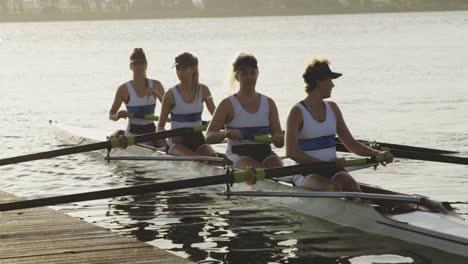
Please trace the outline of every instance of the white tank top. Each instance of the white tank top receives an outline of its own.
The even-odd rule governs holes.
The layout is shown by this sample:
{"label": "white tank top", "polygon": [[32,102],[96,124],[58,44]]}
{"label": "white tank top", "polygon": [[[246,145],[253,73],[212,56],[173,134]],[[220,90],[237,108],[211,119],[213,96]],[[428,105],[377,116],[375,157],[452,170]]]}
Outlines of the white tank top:
{"label": "white tank top", "polygon": [[[130,80],[126,84],[129,96],[129,101],[125,104],[128,113],[132,113],[144,115],[150,114],[154,114],[156,105],[156,98],[152,95],[142,97],[138,96]],[[130,129],[131,126],[143,126],[151,124],[154,124],[154,122],[150,120],[146,120],[137,118],[129,118],[127,127],[126,132],[127,135],[131,134]],[[148,78],[148,87],[153,87],[154,80]]]}
{"label": "white tank top", "polygon": [[[249,113],[244,109],[235,95],[228,97],[232,105],[234,112],[234,116],[232,120],[227,124],[227,129],[239,129],[243,135],[251,136],[264,135],[269,134],[271,130],[269,119],[269,109],[268,98],[262,94],[258,94],[261,96],[260,105],[258,111],[254,113]],[[264,143],[252,141],[253,140],[234,140],[228,139],[227,153],[229,153],[232,145],[249,144],[264,144]]]}
{"label": "white tank top", "polygon": [[173,93],[174,100],[174,104],[170,112],[171,120],[171,129],[181,128],[186,127],[194,127],[202,125],[202,114],[204,106],[203,102],[202,89],[201,85],[200,85],[193,101],[188,103],[184,101],[178,90],[179,85],[177,85],[169,90]]}
{"label": "white tank top", "polygon": [[315,120],[302,102],[295,104],[302,111],[303,121],[303,126],[298,135],[298,142],[299,148],[307,154],[322,161],[328,161],[336,158],[336,143],[335,139],[336,133],[336,126],[337,124],[335,115],[328,102],[324,101],[326,112],[326,118],[322,123]]}

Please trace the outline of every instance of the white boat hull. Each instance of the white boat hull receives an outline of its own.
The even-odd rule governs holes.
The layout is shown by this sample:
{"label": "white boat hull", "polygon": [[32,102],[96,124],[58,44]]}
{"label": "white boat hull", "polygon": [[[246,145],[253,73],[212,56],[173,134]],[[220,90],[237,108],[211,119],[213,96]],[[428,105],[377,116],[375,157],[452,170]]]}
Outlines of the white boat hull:
{"label": "white boat hull", "polygon": [[[352,227],[368,232],[434,248],[455,254],[468,257],[468,225],[467,221],[455,213],[451,208],[447,208],[447,213],[440,213],[428,211],[416,210],[404,213],[390,214],[381,206],[368,203],[361,203],[342,198],[333,198],[265,197],[257,197],[252,199],[288,208],[311,216],[320,218],[340,225]],[[89,143],[104,140],[108,133],[96,130],[54,125],[54,133],[63,139],[75,144]],[[247,190],[256,191],[269,190],[285,192],[303,192],[307,190],[283,183],[272,181],[260,181],[251,187],[243,184],[235,184],[230,191],[243,191]],[[132,146],[125,150],[125,155],[160,155],[161,153],[151,149],[137,146]],[[223,191],[225,187],[221,185],[217,187]]]}

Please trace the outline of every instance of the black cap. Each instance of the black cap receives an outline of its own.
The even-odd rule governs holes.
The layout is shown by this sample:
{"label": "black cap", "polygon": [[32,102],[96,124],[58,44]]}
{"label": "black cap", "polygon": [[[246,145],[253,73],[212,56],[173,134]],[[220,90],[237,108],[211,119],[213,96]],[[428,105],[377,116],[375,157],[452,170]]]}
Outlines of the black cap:
{"label": "black cap", "polygon": [[327,63],[318,63],[314,65],[313,65],[311,69],[311,70],[314,74],[316,76],[320,79],[326,77],[330,77],[331,79],[335,79],[341,77],[342,75],[342,73],[333,72]]}
{"label": "black cap", "polygon": [[173,67],[178,66],[180,66],[184,68],[191,67],[198,65],[198,61],[197,57],[196,57],[190,53],[186,52],[184,52],[176,57],[175,59],[175,63],[173,66]]}
{"label": "black cap", "polygon": [[309,64],[304,73],[303,76],[305,83],[310,84],[314,83],[318,80],[322,80],[327,77],[334,79],[338,78],[342,76],[342,73],[333,72],[330,68],[329,65],[328,61],[324,60],[324,61],[315,60],[310,64]]}

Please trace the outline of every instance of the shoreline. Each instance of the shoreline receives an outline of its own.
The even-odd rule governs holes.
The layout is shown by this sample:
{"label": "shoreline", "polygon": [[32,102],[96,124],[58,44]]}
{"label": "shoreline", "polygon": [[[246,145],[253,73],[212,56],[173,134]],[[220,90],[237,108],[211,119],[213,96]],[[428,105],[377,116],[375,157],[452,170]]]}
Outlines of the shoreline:
{"label": "shoreline", "polygon": [[20,14],[4,16],[0,16],[0,23],[54,22],[77,21],[99,21],[122,20],[139,20],[162,19],[199,18],[218,18],[241,17],[258,17],[279,16],[338,15],[361,14],[409,13],[438,12],[468,11],[468,6],[456,9],[435,7],[436,8],[424,8],[426,9],[417,8],[401,10],[396,8],[377,10],[374,9],[350,8],[344,10],[328,9],[313,10],[293,9],[260,9],[244,10],[213,9],[207,10],[193,10],[191,9],[182,11],[174,9],[166,10],[160,10],[150,13],[134,12],[122,13],[72,13],[54,14],[48,15],[39,13],[27,14]]}

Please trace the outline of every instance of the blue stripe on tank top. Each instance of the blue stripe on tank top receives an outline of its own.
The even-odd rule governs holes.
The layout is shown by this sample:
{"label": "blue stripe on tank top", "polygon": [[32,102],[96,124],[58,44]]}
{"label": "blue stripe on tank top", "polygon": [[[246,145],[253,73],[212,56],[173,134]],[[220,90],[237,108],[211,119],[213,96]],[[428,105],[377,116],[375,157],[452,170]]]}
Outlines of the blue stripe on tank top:
{"label": "blue stripe on tank top", "polygon": [[298,140],[299,146],[300,149],[304,151],[318,150],[323,149],[329,148],[336,147],[336,144],[335,135],[328,135],[330,136],[325,136],[316,138],[304,139],[300,139]]}
{"label": "blue stripe on tank top", "polygon": [[145,114],[154,114],[156,104],[151,104],[151,105],[137,106],[126,106],[127,110],[127,112],[131,113],[147,115]]}
{"label": "blue stripe on tank top", "polygon": [[171,112],[170,114],[171,116],[171,121],[182,122],[194,122],[201,121],[202,119],[202,113],[198,113],[182,114],[176,114]]}
{"label": "blue stripe on tank top", "polygon": [[228,129],[236,129],[240,130],[241,133],[246,136],[256,136],[269,134],[271,131],[271,127],[269,126],[265,126],[263,127],[244,127],[240,128],[236,127],[228,127]]}

